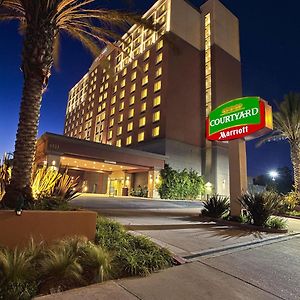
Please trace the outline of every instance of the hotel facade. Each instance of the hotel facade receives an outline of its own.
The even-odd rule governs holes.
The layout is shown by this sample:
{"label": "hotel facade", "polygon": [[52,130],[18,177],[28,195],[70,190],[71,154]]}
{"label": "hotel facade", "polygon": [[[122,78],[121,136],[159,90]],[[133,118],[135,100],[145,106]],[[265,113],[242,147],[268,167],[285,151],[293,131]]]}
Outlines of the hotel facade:
{"label": "hotel facade", "polygon": [[158,0],[144,15],[144,19],[151,19],[157,27],[156,32],[135,24],[116,44],[122,51],[108,45],[92,64],[86,75],[70,90],[66,113],[64,136],[49,134],[43,135],[38,142],[37,163],[45,161],[49,164],[66,167],[83,179],[85,191],[90,192],[124,196],[129,190],[142,186],[148,187],[150,197],[157,196],[156,187],[159,181],[159,172],[166,163],[176,169],[194,169],[204,176],[206,181],[211,183],[215,192],[225,195],[229,195],[229,178],[228,143],[208,142],[205,137],[205,119],[212,109],[229,100],[242,96],[241,72],[238,19],[218,0],[208,0],[199,8],[194,7],[185,0]]}

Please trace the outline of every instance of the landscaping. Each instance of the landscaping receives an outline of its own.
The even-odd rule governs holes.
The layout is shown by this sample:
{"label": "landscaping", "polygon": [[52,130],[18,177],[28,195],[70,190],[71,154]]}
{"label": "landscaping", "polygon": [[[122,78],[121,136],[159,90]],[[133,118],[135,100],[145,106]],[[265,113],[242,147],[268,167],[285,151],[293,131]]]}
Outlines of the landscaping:
{"label": "landscaping", "polygon": [[144,237],[130,235],[119,223],[103,218],[98,218],[97,223],[95,241],[91,242],[83,237],[71,237],[48,244],[44,242],[36,243],[32,240],[23,248],[8,249],[3,247],[0,251],[0,299],[11,300],[21,300],[30,299],[36,295],[54,293],[111,279],[129,276],[144,276],[164,268],[172,266],[173,260],[169,252],[165,249],[161,249],[148,239]]}

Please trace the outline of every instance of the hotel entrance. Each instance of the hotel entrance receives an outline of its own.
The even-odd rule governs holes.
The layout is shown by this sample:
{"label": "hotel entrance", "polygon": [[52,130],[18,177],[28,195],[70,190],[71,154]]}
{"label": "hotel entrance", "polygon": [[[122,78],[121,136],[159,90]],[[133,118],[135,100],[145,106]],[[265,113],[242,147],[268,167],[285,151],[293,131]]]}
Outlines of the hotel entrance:
{"label": "hotel entrance", "polygon": [[124,186],[124,180],[122,179],[110,179],[108,182],[108,186],[109,196],[113,197],[114,196],[123,196],[122,193]]}

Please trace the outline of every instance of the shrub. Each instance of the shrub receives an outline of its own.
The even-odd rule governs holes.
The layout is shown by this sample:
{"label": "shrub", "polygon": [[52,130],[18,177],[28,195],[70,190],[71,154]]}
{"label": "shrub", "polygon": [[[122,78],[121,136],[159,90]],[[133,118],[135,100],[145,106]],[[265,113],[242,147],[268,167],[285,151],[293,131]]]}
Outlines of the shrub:
{"label": "shrub", "polygon": [[165,249],[161,249],[146,237],[137,236],[133,236],[126,232],[122,226],[118,223],[105,218],[98,218],[97,224],[96,243],[115,253],[113,263],[115,267],[114,272],[115,270],[117,276],[132,275],[137,275],[144,276],[154,271],[168,267],[172,265],[172,258],[169,252]]}
{"label": "shrub", "polygon": [[144,197],[144,198],[148,197],[148,189],[145,185],[145,187],[138,186],[138,188],[134,189],[131,190],[130,194],[131,196],[140,197]]}
{"label": "shrub", "polygon": [[248,212],[254,225],[259,226],[264,226],[270,216],[278,210],[281,204],[282,199],[278,194],[271,192],[265,192],[263,193],[254,193],[256,194],[247,193],[243,195],[238,199],[242,205]]}
{"label": "shrub", "polygon": [[293,211],[295,208],[300,202],[300,192],[298,191],[292,191],[283,197],[283,201],[281,209],[282,212]]}
{"label": "shrub", "polygon": [[284,218],[274,217],[270,217],[267,221],[265,225],[267,228],[278,229],[285,229],[287,228],[287,224],[286,220],[282,219]]}
{"label": "shrub", "polygon": [[189,171],[185,169],[181,171],[177,171],[166,165],[164,169],[161,172],[161,183],[158,189],[161,199],[195,199],[205,192],[205,187],[203,178],[199,175],[196,171],[192,170]]}
{"label": "shrub", "polygon": [[229,212],[230,205],[228,197],[220,196],[216,194],[212,196],[205,202],[204,203],[204,210],[202,210],[202,215],[207,216],[215,218],[220,218]]}
{"label": "shrub", "polygon": [[10,183],[11,175],[11,160],[7,154],[5,154],[3,158],[2,163],[0,166],[0,201],[1,201],[5,193],[5,189],[8,184]]}
{"label": "shrub", "polygon": [[12,281],[2,286],[0,286],[0,299],[3,300],[17,300],[15,299],[22,300],[29,300],[33,298],[36,295],[37,291],[37,286],[35,282],[31,282],[16,280],[17,281]]}

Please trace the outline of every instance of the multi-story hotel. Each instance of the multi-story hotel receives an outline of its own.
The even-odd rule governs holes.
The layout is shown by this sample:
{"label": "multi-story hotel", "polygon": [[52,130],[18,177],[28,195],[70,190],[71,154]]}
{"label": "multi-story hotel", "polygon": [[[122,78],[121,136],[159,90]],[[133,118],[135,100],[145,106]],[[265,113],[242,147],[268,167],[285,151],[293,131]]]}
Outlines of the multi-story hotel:
{"label": "multi-story hotel", "polygon": [[[46,134],[39,142],[40,149],[44,149],[44,156],[40,153],[40,159],[47,157],[48,162],[67,166],[81,172],[85,172],[86,190],[95,192],[120,194],[123,187],[133,188],[139,185],[147,185],[152,196],[158,172],[166,162],[175,169],[191,168],[201,173],[219,194],[229,194],[229,184],[228,147],[226,143],[208,142],[205,138],[205,120],[208,113],[223,102],[242,96],[238,20],[219,0],[208,0],[200,8],[194,7],[185,0],[158,0],[144,15],[144,19],[151,19],[157,27],[155,31],[134,24],[116,45],[120,48],[107,46],[93,63],[88,72],[69,92],[64,133],[68,138]],[[57,139],[56,142],[46,143],[47,139]],[[68,151],[60,143],[69,145]],[[98,172],[96,177],[90,174]]]}

